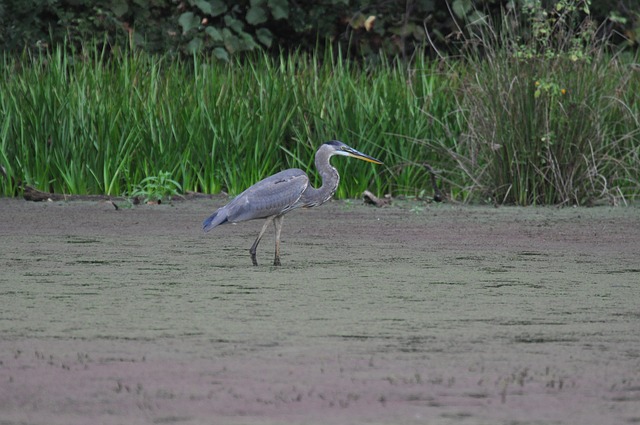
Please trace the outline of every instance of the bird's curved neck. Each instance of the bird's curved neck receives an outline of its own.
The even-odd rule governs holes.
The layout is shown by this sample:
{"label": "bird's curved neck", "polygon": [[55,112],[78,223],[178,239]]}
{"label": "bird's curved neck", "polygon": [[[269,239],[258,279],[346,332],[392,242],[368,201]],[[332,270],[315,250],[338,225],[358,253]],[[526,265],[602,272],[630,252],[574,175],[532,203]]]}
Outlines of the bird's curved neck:
{"label": "bird's curved neck", "polygon": [[338,186],[340,178],[338,172],[330,163],[331,153],[324,149],[320,149],[316,152],[315,159],[315,165],[322,179],[322,183],[320,187],[316,188],[309,186],[303,196],[305,203],[309,206],[315,206],[323,204],[333,196]]}

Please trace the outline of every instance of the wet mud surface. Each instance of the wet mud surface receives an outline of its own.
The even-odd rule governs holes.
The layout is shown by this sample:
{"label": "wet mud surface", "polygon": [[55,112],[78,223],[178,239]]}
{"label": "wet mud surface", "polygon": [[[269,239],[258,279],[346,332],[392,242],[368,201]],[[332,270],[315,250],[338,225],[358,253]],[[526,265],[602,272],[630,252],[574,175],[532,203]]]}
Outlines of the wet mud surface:
{"label": "wet mud surface", "polygon": [[290,213],[284,220],[281,268],[273,267],[273,234],[268,232],[258,250],[259,267],[251,266],[248,250],[262,224],[258,221],[220,227],[204,235],[199,225],[223,200],[206,200],[117,210],[103,202],[35,203],[0,198],[0,424],[9,424],[506,424],[640,424],[640,210],[636,208],[553,209],[549,208],[498,208],[406,205],[377,209],[350,202],[333,202],[320,208]]}

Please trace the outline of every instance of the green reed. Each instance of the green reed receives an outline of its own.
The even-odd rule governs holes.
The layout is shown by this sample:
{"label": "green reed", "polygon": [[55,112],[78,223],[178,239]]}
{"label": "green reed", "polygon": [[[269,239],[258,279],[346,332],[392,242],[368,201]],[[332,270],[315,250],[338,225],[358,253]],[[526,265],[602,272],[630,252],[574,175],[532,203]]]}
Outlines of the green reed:
{"label": "green reed", "polygon": [[[507,16],[503,22],[480,24],[471,44],[481,46],[480,51],[471,51],[465,59],[467,72],[457,98],[467,127],[456,146],[443,146],[466,176],[470,193],[476,192],[476,197],[498,204],[529,205],[533,204],[586,205],[602,202],[617,204],[637,197],[640,192],[640,164],[638,147],[640,143],[640,75],[637,71],[637,57],[625,57],[608,52],[605,41],[596,39],[597,31],[587,19],[577,26],[569,26],[579,9],[566,7],[547,13],[537,13],[543,10],[525,11],[532,34],[531,39],[522,39]],[[583,0],[563,0],[562,4],[581,5]]]}
{"label": "green reed", "polygon": [[133,195],[145,182],[163,180],[176,182],[183,191],[237,194],[258,180],[284,168],[297,167],[309,172],[315,185],[320,183],[313,164],[314,152],[322,142],[336,138],[385,162],[383,166],[338,157],[332,161],[343,177],[336,197],[357,197],[367,188],[377,194],[431,195],[430,178],[423,164],[428,163],[436,170],[448,196],[460,200],[489,200],[494,203],[531,204],[586,204],[603,199],[613,202],[634,198],[640,193],[640,131],[640,79],[636,59],[594,53],[590,59],[571,60],[561,49],[556,57],[515,54],[504,40],[486,38],[484,55],[434,63],[420,54],[411,66],[382,60],[374,70],[334,59],[334,52],[296,53],[276,57],[260,54],[226,63],[199,57],[186,60],[116,49],[108,53],[95,48],[69,55],[61,49],[41,55],[3,56],[0,74],[0,175],[0,193],[6,196],[19,196],[21,183],[55,193]]}
{"label": "green reed", "polygon": [[353,160],[335,159],[334,164],[344,176],[337,197],[355,197],[367,188],[379,194],[388,192],[413,194],[428,186],[428,176],[418,164],[435,160],[433,152],[412,140],[436,138],[445,133],[441,126],[424,117],[425,109],[436,116],[452,109],[454,104],[446,93],[447,79],[426,62],[412,70],[391,64],[369,71],[334,60],[330,50],[315,56],[295,54],[273,58],[263,54],[226,64],[197,57],[189,61],[117,50],[108,54],[96,49],[70,55],[59,49],[50,54],[5,58],[0,84],[0,115],[4,116],[0,130],[0,161],[9,177],[0,181],[0,191],[7,196],[17,195],[19,181],[56,193],[130,195],[144,179],[166,173],[186,191],[238,193],[261,178],[287,167],[299,167],[314,173],[313,154],[321,142],[337,138],[386,162],[384,167]]}

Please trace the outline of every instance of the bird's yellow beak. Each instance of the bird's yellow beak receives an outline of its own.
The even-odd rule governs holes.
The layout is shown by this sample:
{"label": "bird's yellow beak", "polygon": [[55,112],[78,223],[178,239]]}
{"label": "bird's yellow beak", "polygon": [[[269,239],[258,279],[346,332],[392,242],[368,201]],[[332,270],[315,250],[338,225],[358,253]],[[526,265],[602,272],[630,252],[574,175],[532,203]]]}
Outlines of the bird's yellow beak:
{"label": "bird's yellow beak", "polygon": [[363,153],[356,150],[352,148],[347,148],[343,150],[345,151],[347,155],[348,156],[359,159],[364,161],[371,162],[377,164],[384,164],[379,160]]}

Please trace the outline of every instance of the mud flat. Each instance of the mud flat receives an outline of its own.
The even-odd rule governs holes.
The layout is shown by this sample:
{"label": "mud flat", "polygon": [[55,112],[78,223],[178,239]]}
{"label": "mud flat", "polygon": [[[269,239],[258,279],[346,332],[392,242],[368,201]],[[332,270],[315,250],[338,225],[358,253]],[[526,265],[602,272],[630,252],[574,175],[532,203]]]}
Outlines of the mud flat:
{"label": "mud flat", "polygon": [[403,205],[377,209],[354,202],[334,202],[317,209],[293,212],[284,219],[282,268],[272,267],[273,235],[266,236],[258,251],[259,267],[251,266],[248,250],[262,223],[254,222],[220,227],[205,236],[199,224],[222,200],[189,201],[166,205],[115,209],[105,202],[34,203],[0,198],[0,424],[68,425],[105,424],[628,424],[640,423],[640,211],[637,207],[576,209],[475,207]]}

